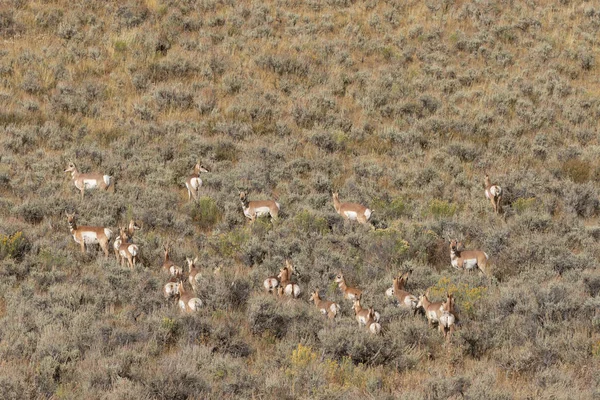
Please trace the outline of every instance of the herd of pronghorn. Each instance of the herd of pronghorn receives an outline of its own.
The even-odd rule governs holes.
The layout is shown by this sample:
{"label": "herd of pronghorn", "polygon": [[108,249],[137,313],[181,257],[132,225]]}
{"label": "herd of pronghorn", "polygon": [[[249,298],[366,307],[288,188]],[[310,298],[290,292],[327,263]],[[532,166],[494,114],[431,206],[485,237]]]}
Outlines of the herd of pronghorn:
{"label": "herd of pronghorn", "polygon": [[[429,290],[417,297],[404,290],[411,270],[393,279],[393,286],[386,291],[386,295],[397,299],[399,306],[411,310],[415,313],[422,308],[430,326],[436,324],[446,339],[453,330],[458,320],[453,295],[448,292],[445,301],[431,302],[428,297]],[[169,243],[164,245],[164,261],[162,267],[170,276],[169,280],[164,286],[164,294],[167,299],[177,299],[179,307],[185,312],[197,311],[203,304],[201,299],[196,296],[201,275],[197,266],[198,258],[187,258],[188,273],[169,258]],[[365,326],[370,333],[377,334],[381,333],[380,314],[372,308],[364,308],[361,304],[362,290],[348,286],[341,271],[334,279],[346,299],[352,301],[355,317],[360,326]],[[86,245],[98,244],[108,258],[109,252],[109,243],[114,233],[106,227],[92,226],[78,226],[75,214],[66,213],[71,234],[85,254]],[[478,270],[487,275],[488,254],[479,250],[463,250],[460,241],[449,239],[451,265],[456,269],[469,271]],[[135,230],[140,228],[132,219],[127,227],[119,227],[119,234],[113,241],[114,254],[122,266],[126,261],[131,269],[135,267],[139,253],[139,247],[132,242]],[[269,293],[298,299],[302,291],[300,287],[292,278],[295,270],[291,261],[287,260],[285,267],[281,268],[277,276],[270,276],[264,280],[264,288]],[[113,181],[111,176],[93,173],[80,173],[72,161],[64,171],[70,172],[75,186],[81,193],[82,200],[86,189],[100,189],[107,190]],[[252,222],[258,217],[267,216],[276,219],[280,209],[280,204],[274,200],[250,201],[245,192],[240,192],[240,199],[244,215]],[[333,204],[337,213],[347,220],[367,224],[372,214],[372,210],[360,204],[340,202],[338,193],[333,193]],[[335,319],[341,309],[339,304],[321,298],[317,288],[311,294],[310,299],[321,313],[331,319]],[[202,183],[200,173],[209,171],[198,162],[192,174],[186,179],[189,200],[197,200]],[[501,213],[502,188],[490,182],[489,176],[485,175],[485,194],[492,204],[495,213]],[[191,290],[185,287],[186,280],[190,284]]]}

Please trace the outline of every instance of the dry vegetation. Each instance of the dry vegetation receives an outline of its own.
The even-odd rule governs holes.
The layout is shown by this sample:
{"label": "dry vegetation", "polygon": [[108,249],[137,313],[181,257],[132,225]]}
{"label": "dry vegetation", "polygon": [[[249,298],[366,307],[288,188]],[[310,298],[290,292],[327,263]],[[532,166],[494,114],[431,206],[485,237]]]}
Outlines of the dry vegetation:
{"label": "dry vegetation", "polygon": [[[352,1],[339,0],[51,1],[7,0],[0,7],[0,398],[78,399],[193,398],[395,398],[426,399],[599,398],[600,394],[600,200],[600,147],[598,125],[600,118],[600,6],[592,1],[426,0]],[[68,232],[64,211],[77,211],[80,224],[116,226],[136,217],[144,225],[134,238],[141,249],[140,265],[132,271],[94,249],[83,255]],[[448,347],[423,318],[399,309],[384,294],[395,275],[413,268],[407,289],[416,295],[429,287],[436,301],[454,291],[462,322]],[[186,256],[199,256],[203,277],[199,295],[205,306],[197,314],[185,315],[163,297],[162,244],[172,240],[172,257],[183,265]],[[373,336],[357,328],[350,304],[332,282],[339,270],[364,292],[363,301],[381,311],[384,336]],[[451,270],[445,237],[449,234],[491,255],[492,280]],[[294,261],[303,290],[302,300],[281,301],[262,292],[262,279],[277,272],[287,257]],[[110,173],[116,180],[115,190],[88,192],[83,203],[64,169],[71,159],[83,170]],[[282,206],[279,220],[258,219],[251,227],[243,216],[237,191],[250,191],[250,199],[277,198]],[[341,198],[370,206],[376,230],[343,221],[334,211],[330,191],[339,190]],[[198,203],[188,203],[184,181],[199,158],[208,168]],[[316,286],[325,298],[342,304],[342,316],[331,324],[307,300]],[[482,188],[485,172],[504,188],[504,216],[495,216]]]}

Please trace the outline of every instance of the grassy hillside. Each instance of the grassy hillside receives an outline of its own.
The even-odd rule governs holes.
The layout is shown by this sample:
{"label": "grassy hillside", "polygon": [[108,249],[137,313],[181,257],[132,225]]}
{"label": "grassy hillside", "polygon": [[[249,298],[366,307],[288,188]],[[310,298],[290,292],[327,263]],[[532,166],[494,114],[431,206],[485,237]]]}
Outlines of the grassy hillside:
{"label": "grassy hillside", "polygon": [[[8,0],[0,10],[0,398],[108,399],[303,398],[511,399],[516,398],[594,398],[600,396],[600,198],[600,67],[600,7],[590,1],[415,0],[363,1],[326,0],[202,1],[44,1]],[[116,228],[134,218],[143,226],[133,239],[141,248],[140,265],[133,271],[93,248],[83,255],[70,234],[64,212],[77,212],[80,224]],[[413,268],[407,289],[416,295],[431,287],[432,298],[440,301],[448,290],[455,294],[461,325],[448,345],[422,316],[400,309],[384,293],[395,275]],[[172,258],[183,266],[185,257],[199,256],[203,276],[199,293],[205,308],[188,316],[163,299],[162,245],[172,242]],[[358,328],[350,305],[332,280],[340,269],[350,283],[364,290],[363,302],[381,312],[384,336],[373,336]],[[492,262],[490,278],[451,269],[447,237],[458,237],[468,248],[485,250]],[[300,300],[282,300],[263,293],[262,280],[282,268],[286,257],[294,261],[304,293]],[[107,172],[117,180],[114,190],[87,192],[83,202],[64,168],[71,160],[84,172]],[[260,219],[251,226],[243,216],[238,191],[248,191],[251,200],[275,198],[282,206],[279,220]],[[360,202],[374,209],[373,229],[344,222],[332,207],[332,190],[344,201]],[[208,167],[199,202],[188,203],[184,182],[198,159]],[[341,303],[342,315],[333,323],[324,319],[307,299],[317,286],[323,297]],[[486,172],[504,188],[503,216],[495,215],[482,187]]]}

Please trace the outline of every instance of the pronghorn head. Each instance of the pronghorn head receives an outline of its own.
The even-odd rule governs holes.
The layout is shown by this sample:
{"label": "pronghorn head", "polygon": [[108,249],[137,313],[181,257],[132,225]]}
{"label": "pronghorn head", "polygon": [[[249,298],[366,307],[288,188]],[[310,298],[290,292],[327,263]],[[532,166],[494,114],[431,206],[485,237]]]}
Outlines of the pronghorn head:
{"label": "pronghorn head", "polygon": [[168,260],[169,256],[170,249],[169,244],[168,242],[163,245],[164,252],[164,256],[165,260]]}
{"label": "pronghorn head", "polygon": [[356,310],[361,308],[360,300],[360,296],[357,296],[353,301],[353,308]]}
{"label": "pronghorn head", "polygon": [[491,186],[491,182],[488,174],[486,174],[484,178],[484,182],[486,187],[487,187]]}
{"label": "pronghorn head", "polygon": [[134,234],[132,233],[136,230],[140,230],[142,228],[136,223],[137,222],[132,219],[133,220],[130,220],[128,227],[129,234]]}
{"label": "pronghorn head", "polygon": [[186,256],[186,260],[188,264],[189,271],[190,271],[197,266],[195,265],[198,261],[198,257],[195,257],[194,259],[187,257]]}
{"label": "pronghorn head", "polygon": [[426,294],[420,294],[418,298],[418,302],[416,308],[424,307],[424,300],[426,300]]}
{"label": "pronghorn head", "polygon": [[247,206],[249,202],[248,200],[247,193],[242,191],[239,194],[240,199],[242,203],[245,207]]}
{"label": "pronghorn head", "polygon": [[457,239],[452,239],[454,240],[450,240],[450,249],[452,254],[457,253],[460,246],[462,244],[458,242]]}
{"label": "pronghorn head", "polygon": [[70,161],[67,167],[64,171],[65,173],[68,172],[75,172],[77,169],[74,163]]}
{"label": "pronghorn head", "polygon": [[319,290],[317,287],[311,294],[309,301],[315,301],[320,300],[319,291]]}
{"label": "pronghorn head", "polygon": [[336,276],[334,281],[337,283],[339,283],[344,282],[344,278],[342,273],[341,272]]}
{"label": "pronghorn head", "polygon": [[279,273],[277,276],[281,281],[285,281],[289,280],[290,276],[290,273],[287,268],[281,268]]}
{"label": "pronghorn head", "polygon": [[70,227],[75,228],[76,224],[76,217],[75,213],[65,213],[68,223]]}
{"label": "pronghorn head", "polygon": [[194,172],[198,174],[201,172],[209,172],[209,170],[203,166],[200,162],[197,162],[197,163],[194,168]]}
{"label": "pronghorn head", "polygon": [[332,196],[334,200],[335,201],[339,201],[339,192],[332,192]]}

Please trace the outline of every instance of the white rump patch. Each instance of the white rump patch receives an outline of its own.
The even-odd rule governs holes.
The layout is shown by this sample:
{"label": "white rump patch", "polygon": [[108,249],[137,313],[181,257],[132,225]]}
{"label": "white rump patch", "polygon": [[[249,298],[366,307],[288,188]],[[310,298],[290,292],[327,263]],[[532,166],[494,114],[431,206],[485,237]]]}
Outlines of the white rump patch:
{"label": "white rump patch", "polygon": [[440,317],[439,319],[439,323],[443,326],[447,328],[451,326],[455,323],[455,319],[454,315],[446,311],[444,311]]}
{"label": "white rump patch", "polygon": [[376,323],[372,323],[369,328],[369,331],[374,334],[379,334],[379,333],[381,330],[381,326],[379,323],[375,322]]}
{"label": "white rump patch", "polygon": [[264,282],[264,286],[267,291],[274,289],[274,288],[278,287],[279,283],[277,279],[273,278],[267,278]]}
{"label": "white rump patch", "polygon": [[139,249],[137,245],[133,245],[133,244],[128,246],[128,250],[131,255],[135,257],[136,256],[137,256]]}
{"label": "white rump patch", "polygon": [[111,180],[111,176],[105,175],[103,177],[104,182],[107,187],[110,185]]}
{"label": "white rump patch", "polygon": [[404,299],[404,305],[413,309],[415,309],[418,303],[417,297],[410,295]]}
{"label": "white rump patch", "polygon": [[192,311],[196,311],[200,309],[201,308],[203,304],[200,298],[193,298],[188,301],[188,306]]}
{"label": "white rump patch", "polygon": [[367,221],[368,220],[369,220],[372,213],[373,212],[369,209],[367,209],[364,214]]}
{"label": "white rump patch", "polygon": [[395,288],[391,287],[387,289],[385,293],[387,297],[393,297],[394,295],[394,289]]}
{"label": "white rump patch", "polygon": [[166,284],[165,283],[164,289],[165,295],[169,297],[175,296],[175,295],[179,294],[179,283],[170,282]]}
{"label": "white rump patch", "polygon": [[183,272],[182,268],[177,266],[171,266],[169,269],[169,271],[172,276],[181,275]]}
{"label": "white rump patch", "polygon": [[104,228],[104,233],[108,240],[110,240],[112,237],[113,233],[110,229],[106,228]]}

